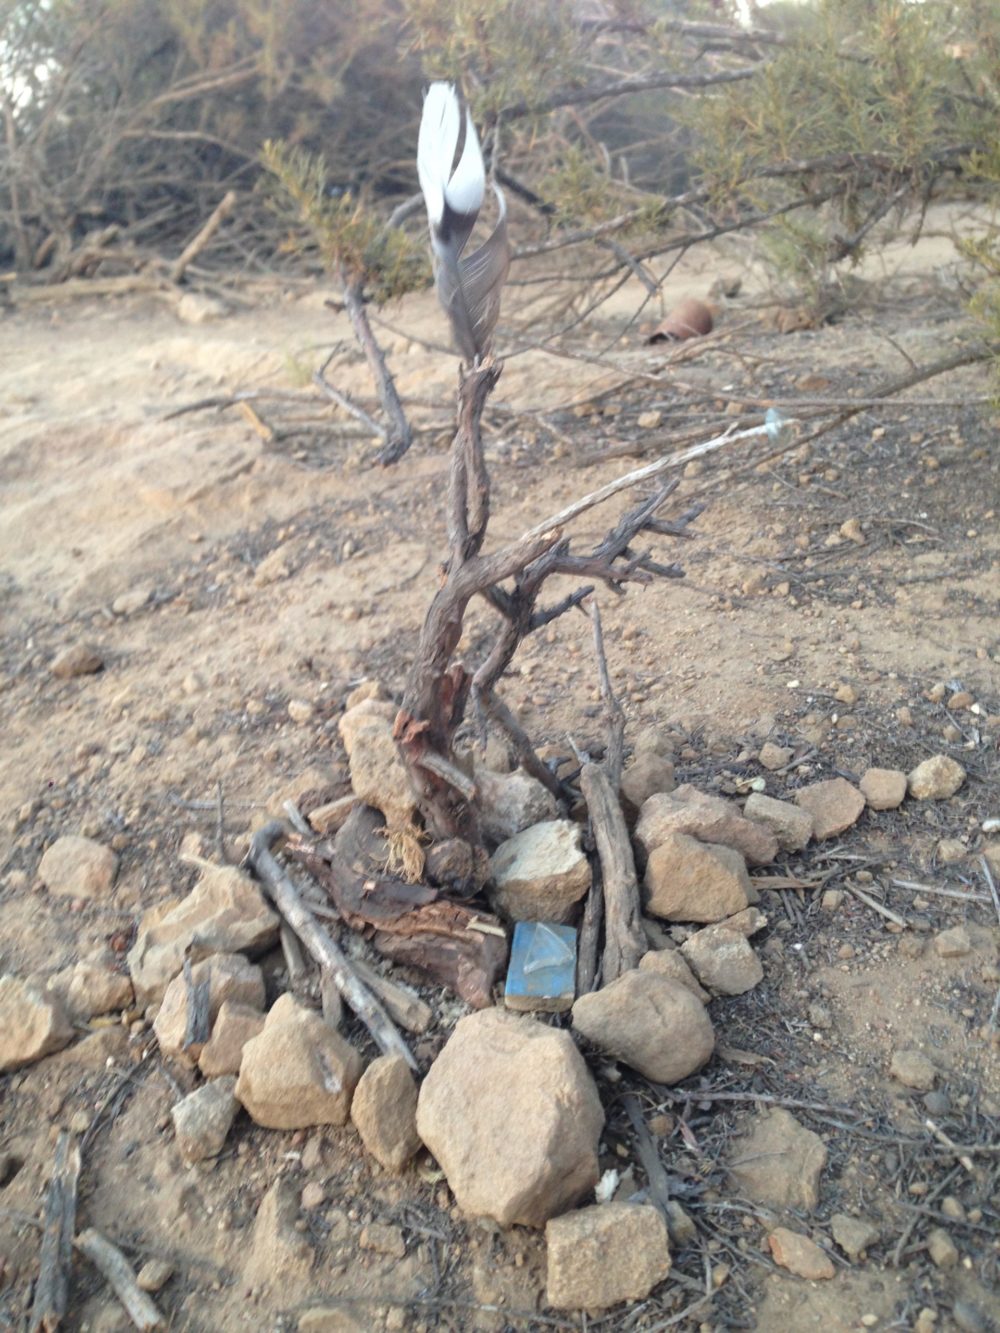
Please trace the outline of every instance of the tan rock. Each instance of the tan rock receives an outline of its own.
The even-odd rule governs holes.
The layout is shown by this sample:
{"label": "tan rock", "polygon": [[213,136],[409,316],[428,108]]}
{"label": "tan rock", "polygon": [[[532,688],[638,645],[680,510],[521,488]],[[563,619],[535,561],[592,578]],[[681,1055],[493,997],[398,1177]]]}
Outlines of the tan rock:
{"label": "tan rock", "polygon": [[286,1289],[289,1280],[303,1279],[309,1271],[313,1255],[312,1249],[305,1235],[297,1229],[299,1202],[295,1184],[290,1177],[279,1177],[264,1195],[256,1212],[250,1246],[243,1272],[243,1281],[253,1291],[261,1291],[276,1285]]}
{"label": "tan rock", "polygon": [[346,1123],[354,1090],[362,1072],[362,1060],[357,1051],[327,1025],[320,1015],[302,1005],[288,993],[277,1000],[268,1015],[262,1033],[245,1044],[235,1094],[255,1122],[268,1128],[287,1129],[306,1128],[314,1125]]}
{"label": "tan rock", "polygon": [[810,1280],[832,1279],[835,1275],[835,1266],[827,1254],[808,1237],[779,1226],[768,1235],[768,1244],[775,1262],[797,1276]]}
{"label": "tan rock", "polygon": [[488,1009],[462,1018],[423,1082],[418,1098],[417,1131],[442,1167],[460,1208],[469,1215],[493,1217],[502,1227],[517,1224],[539,1227],[592,1190],[599,1176],[597,1148],[605,1116],[594,1081],[568,1033],[554,1030],[535,1020],[498,1009]]}
{"label": "tan rock", "polygon": [[[260,969],[239,954],[219,954],[194,965],[191,970],[192,989],[208,983],[209,1032],[217,1019],[223,1002],[230,1001],[259,1010],[263,1008],[265,998],[263,977]],[[188,984],[181,974],[169,983],[153,1025],[161,1051],[165,1056],[193,1065],[202,1053],[205,1043],[194,1042],[185,1047],[185,1039],[188,1023]]]}
{"label": "tan rock", "polygon": [[780,849],[788,851],[802,850],[813,836],[814,820],[810,811],[794,804],[769,797],[763,793],[751,792],[744,805],[744,817],[763,825],[773,833]]}
{"label": "tan rock", "polygon": [[247,1042],[260,1034],[264,1027],[265,1017],[259,1010],[239,1002],[226,1000],[221,1005],[211,1031],[211,1036],[198,1057],[198,1064],[206,1078],[216,1078],[221,1076],[238,1074],[244,1048]]}
{"label": "tan rock", "polygon": [[783,747],[771,742],[765,742],[762,746],[758,756],[759,763],[768,771],[775,771],[784,767],[791,761],[794,751],[789,747]]}
{"label": "tan rock", "polygon": [[512,920],[538,920],[563,923],[570,917],[573,907],[587,894],[591,881],[590,865],[581,845],[580,825],[568,820],[550,820],[533,826],[501,844],[491,858],[491,872],[494,884],[492,899],[496,908]]}
{"label": "tan rock", "polygon": [[[349,758],[353,749],[355,737],[358,731],[369,724],[373,718],[387,724],[390,732],[398,710],[397,706],[387,699],[370,695],[362,698],[349,706],[339,720],[338,729],[346,752]],[[349,704],[354,695],[349,696]]]}
{"label": "tan rock", "polygon": [[893,1052],[890,1062],[890,1075],[904,1086],[922,1091],[928,1091],[933,1088],[938,1073],[932,1061],[920,1051],[915,1049],[898,1049]]}
{"label": "tan rock", "polygon": [[546,1225],[547,1259],[546,1304],[557,1309],[599,1311],[623,1301],[642,1299],[670,1273],[671,1261],[667,1224],[659,1212],[651,1206],[626,1203],[613,1203],[581,1209],[550,1220]]}
{"label": "tan rock", "polygon": [[869,768],[860,779],[859,787],[870,808],[877,810],[894,809],[901,805],[906,795],[907,783],[906,774],[899,770],[878,768]]}
{"label": "tan rock", "polygon": [[101,651],[91,644],[80,642],[68,646],[58,652],[50,665],[50,670],[56,678],[67,679],[97,673],[103,669],[104,661]]}
{"label": "tan rock", "polygon": [[94,957],[83,960],[49,977],[46,982],[46,990],[58,995],[68,1015],[75,1021],[84,1022],[95,1016],[130,1008],[134,1000],[131,978],[116,969],[117,958],[109,949]]}
{"label": "tan rock", "polygon": [[255,956],[277,941],[279,920],[265,902],[257,884],[233,866],[208,869],[188,896],[172,900],[148,911],[142,919],[135,944],[127,957],[138,1004],[144,1006],[162,997],[170,980],[179,973],[186,955],[196,962],[214,954],[244,952]]}
{"label": "tan rock", "polygon": [[75,835],[66,835],[61,837],[46,850],[39,864],[38,876],[52,894],[88,899],[105,897],[114,883],[118,867],[118,858],[112,850],[91,839]]}
{"label": "tan rock", "polygon": [[60,1000],[55,994],[46,994],[29,982],[8,975],[0,977],[0,1074],[21,1068],[65,1047],[73,1038],[74,1032]]}
{"label": "tan rock", "polygon": [[763,968],[758,957],[741,930],[728,928],[725,923],[719,923],[695,932],[681,947],[681,952],[701,984],[714,993],[730,995],[742,994],[759,983],[763,977]]}
{"label": "tan rock", "polygon": [[968,929],[964,926],[959,925],[942,931],[935,936],[934,943],[935,952],[942,958],[964,957],[972,951],[973,945]]}
{"label": "tan rock", "polygon": [[756,906],[752,906],[723,920],[717,924],[731,930],[736,931],[748,938],[767,926],[769,917]]}
{"label": "tan rock", "polygon": [[388,1172],[399,1173],[422,1146],[416,1127],[417,1087],[403,1055],[382,1055],[371,1062],[360,1078],[351,1104],[351,1117],[367,1150]]}
{"label": "tan rock", "polygon": [[796,803],[812,815],[814,823],[813,836],[819,841],[840,834],[855,823],[865,808],[865,799],[859,790],[843,778],[838,777],[801,787],[794,793]]}
{"label": "tan rock", "polygon": [[707,1004],[712,997],[698,982],[679,950],[672,948],[655,948],[646,953],[640,961],[639,970],[657,972],[678,982],[691,992],[701,1003]]}
{"label": "tan rock", "polygon": [[866,1250],[879,1239],[879,1228],[866,1220],[843,1213],[837,1213],[831,1216],[830,1225],[834,1240],[838,1246],[849,1258],[856,1260],[863,1257]]}
{"label": "tan rock", "polygon": [[965,781],[966,772],[962,766],[948,755],[936,755],[922,762],[909,773],[907,780],[909,794],[916,799],[946,799],[955,794]]}
{"label": "tan rock", "polygon": [[623,800],[633,811],[639,811],[647,799],[654,794],[672,792],[676,786],[674,764],[669,757],[648,750],[637,754],[623,772],[620,787]]}
{"label": "tan rock", "polygon": [[777,1208],[792,1207],[811,1212],[819,1205],[819,1179],[827,1160],[827,1150],[821,1138],[803,1126],[784,1108],[772,1108],[754,1115],[748,1133],[733,1145],[728,1162],[728,1169],[737,1189],[756,1202]]}
{"label": "tan rock", "polygon": [[714,922],[745,908],[754,896],[743,857],[730,847],[701,841],[684,833],[669,833],[649,854],[644,879],[647,895],[646,910],[652,914],[671,921]]}
{"label": "tan rock", "polygon": [[647,855],[673,833],[687,834],[709,843],[723,844],[741,853],[748,863],[755,865],[769,864],[777,853],[777,840],[770,831],[743,817],[735,805],[719,797],[705,794],[685,783],[672,792],[652,795],[643,805],[636,828],[636,837]]}
{"label": "tan rock", "polygon": [[580,996],[572,1007],[573,1028],[615,1059],[622,1061],[657,1083],[674,1084],[704,1066],[713,1052],[715,1039],[713,1027],[702,1002],[682,983],[651,969],[632,969],[599,990]]}
{"label": "tan rock", "polygon": [[[360,800],[382,812],[390,829],[397,830],[412,824],[415,810],[415,800],[409,778],[392,735],[393,721],[371,710],[353,732],[349,757],[351,784]],[[353,712],[386,707],[376,700],[369,700]],[[341,718],[342,735],[346,717]]]}

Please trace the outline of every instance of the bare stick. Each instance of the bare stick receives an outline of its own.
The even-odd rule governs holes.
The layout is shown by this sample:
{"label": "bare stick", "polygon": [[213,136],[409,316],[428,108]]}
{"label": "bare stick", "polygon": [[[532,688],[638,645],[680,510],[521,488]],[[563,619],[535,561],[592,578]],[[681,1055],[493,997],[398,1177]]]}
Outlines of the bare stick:
{"label": "bare stick", "polygon": [[898,913],[886,907],[875,898],[850,883],[844,885],[852,895],[891,922],[905,928],[909,924],[906,919]]}
{"label": "bare stick", "polygon": [[988,861],[984,854],[980,859],[983,874],[986,880],[998,919],[1000,922],[1000,893],[998,889]]}
{"label": "bare stick", "polygon": [[[567,506],[531,529],[522,536],[521,541],[527,541],[559,529],[583,513],[624,490],[634,487],[670,469],[739,441],[772,434],[767,424],[736,432],[728,432],[707,441],[668,455],[618,478]],[[789,417],[783,423],[787,426],[796,423]]]}
{"label": "bare stick", "polygon": [[955,1143],[936,1122],[929,1117],[925,1117],[923,1126],[930,1131],[934,1138],[953,1154],[968,1173],[975,1175],[975,1168],[971,1158],[964,1149]]}
{"label": "bare stick", "polygon": [[639,891],[634,860],[621,807],[605,771],[597,764],[584,764],[579,781],[588,807],[602,869],[605,918],[605,943],[602,966],[602,984],[606,985],[637,966],[648,946],[641,922]]}
{"label": "bare stick", "polygon": [[598,863],[586,901],[579,936],[577,970],[577,995],[584,995],[596,989],[598,984],[598,952],[604,912],[603,887],[600,881],[600,866]]}
{"label": "bare stick", "polygon": [[412,989],[386,977],[360,959],[355,959],[352,964],[359,976],[382,1001],[395,1021],[408,1031],[421,1034],[427,1030],[433,1018],[432,1010]]}
{"label": "bare stick", "polygon": [[411,1069],[417,1070],[416,1061],[383,1005],[365,986],[343,952],[311,914],[291,879],[271,853],[271,845],[287,831],[282,821],[271,821],[254,835],[247,860],[259,878],[264,881],[275,906],[321,968],[329,972],[344,999],[365,1025],[382,1052],[402,1054]]}
{"label": "bare stick", "polygon": [[336,353],[334,351],[312,377],[313,381],[331,401],[352,415],[374,433],[384,440],[388,437],[388,430],[345,394],[338,390],[327,381],[324,373],[328,364]]}
{"label": "bare stick", "polygon": [[74,1242],[75,1246],[102,1274],[114,1290],[136,1329],[153,1331],[166,1328],[166,1321],[151,1298],[138,1285],[136,1278],[128,1261],[121,1251],[96,1230],[89,1228],[78,1235]]}
{"label": "bare stick", "polygon": [[599,606],[595,598],[591,598],[588,608],[593,627],[594,645],[598,668],[600,692],[604,706],[608,731],[608,746],[604,765],[606,774],[613,793],[617,795],[624,763],[624,714],[612,688],[607,662]]}
{"label": "bare stick", "polygon": [[385,445],[377,456],[377,461],[384,465],[396,462],[406,453],[412,442],[412,431],[381,348],[374,335],[368,318],[359,284],[349,278],[341,271],[345,306],[357,339],[365,355],[375,382],[378,397],[389,424]]}
{"label": "bare stick", "polygon": [[38,1278],[36,1282],[29,1327],[32,1333],[53,1333],[59,1326],[68,1306],[69,1275],[72,1259],[72,1240],[75,1224],[78,1179],[81,1167],[80,1149],[67,1132],[62,1131],[57,1142],[53,1170],[46,1199]]}
{"label": "bare stick", "polygon": [[170,269],[169,276],[171,282],[178,283],[183,279],[186,269],[198,257],[211,241],[219,228],[235,207],[237,196],[234,191],[229,191],[218,204],[206,222],[182,252]]}

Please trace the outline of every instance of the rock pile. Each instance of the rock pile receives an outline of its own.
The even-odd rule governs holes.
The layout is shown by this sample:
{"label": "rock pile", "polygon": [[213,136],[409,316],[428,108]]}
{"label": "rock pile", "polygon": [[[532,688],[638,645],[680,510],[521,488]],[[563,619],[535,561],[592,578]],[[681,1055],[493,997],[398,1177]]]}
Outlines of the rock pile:
{"label": "rock pile", "polygon": [[[672,1221],[646,1202],[593,1202],[605,1119],[597,1084],[582,1051],[628,1066],[655,1083],[676,1084],[705,1066],[717,1045],[709,1007],[714,997],[739,995],[760,983],[764,970],[750,939],[767,924],[751,869],[848,829],[864,812],[953,795],[965,777],[959,765],[939,755],[909,773],[872,768],[856,786],[840,777],[798,788],[791,801],[752,791],[743,805],[676,783],[671,759],[645,743],[623,775],[622,807],[634,822],[634,844],[651,947],[633,968],[572,1003],[571,1032],[496,1006],[461,1017],[420,1083],[401,1054],[379,1056],[368,1064],[339,1030],[334,1004],[319,1012],[288,992],[266,1009],[262,970],[252,961],[276,944],[280,922],[253,879],[233,867],[206,869],[192,891],[144,914],[124,972],[110,952],[80,961],[43,980],[0,977],[0,1072],[16,1070],[69,1044],[76,1024],[136,1004],[152,1021],[162,1054],[204,1080],[172,1108],[177,1153],[187,1165],[219,1154],[241,1107],[260,1126],[285,1130],[352,1123],[369,1155],[388,1173],[400,1173],[424,1147],[434,1155],[462,1212],[506,1226],[544,1227],[548,1246],[547,1299],[555,1309],[598,1310],[645,1295],[670,1272]],[[521,771],[492,772],[468,762],[491,854],[486,893],[504,922],[576,920],[593,878],[579,823],[561,817],[549,790]],[[376,689],[362,688],[340,722],[355,792],[314,812],[325,833],[339,827],[359,800],[381,807],[391,831],[411,828],[415,807],[391,736],[395,709]],[[812,1211],[826,1157],[823,1142],[777,1107],[757,1115],[748,1137],[734,1145],[727,1168],[736,1187],[768,1207]],[[302,1269],[309,1252],[293,1222],[298,1207],[316,1207],[324,1197],[292,1198],[280,1181],[262,1202],[244,1276],[254,1288],[285,1264]],[[53,893],[83,898],[107,896],[118,868],[113,851],[69,835],[45,852],[38,875]],[[811,1279],[832,1275],[831,1259],[806,1236],[777,1226],[767,1239],[776,1262]],[[430,849],[427,863],[439,884],[469,884],[477,872],[474,852],[456,841]],[[891,1075],[907,1087],[931,1088],[936,1074],[916,1052],[897,1051]],[[832,1233],[843,1252],[856,1255],[872,1240],[869,1223],[838,1214]],[[768,744],[759,759],[772,772],[787,766],[791,752]],[[370,1230],[366,1244],[388,1254],[396,1242]]]}

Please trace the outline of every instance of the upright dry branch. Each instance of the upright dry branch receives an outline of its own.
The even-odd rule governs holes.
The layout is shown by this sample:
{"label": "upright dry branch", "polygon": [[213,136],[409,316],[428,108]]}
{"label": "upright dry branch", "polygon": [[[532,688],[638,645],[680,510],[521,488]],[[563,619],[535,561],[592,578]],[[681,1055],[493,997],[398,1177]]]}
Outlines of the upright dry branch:
{"label": "upright dry branch", "polygon": [[80,1148],[64,1130],[57,1141],[53,1170],[46,1201],[39,1269],[29,1323],[30,1333],[53,1333],[59,1327],[68,1307],[69,1277],[72,1260],[72,1249],[77,1200],[77,1189],[81,1165]]}

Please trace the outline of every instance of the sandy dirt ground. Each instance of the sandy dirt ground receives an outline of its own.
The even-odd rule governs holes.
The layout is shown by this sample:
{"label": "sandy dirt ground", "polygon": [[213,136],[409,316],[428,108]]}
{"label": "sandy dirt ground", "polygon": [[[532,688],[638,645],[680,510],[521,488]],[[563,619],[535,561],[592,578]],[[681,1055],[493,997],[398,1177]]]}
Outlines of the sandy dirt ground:
{"label": "sandy dirt ground", "polygon": [[[143,1014],[96,1021],[74,1046],[0,1080],[0,1328],[22,1328],[37,1264],[39,1215],[59,1127],[87,1128],[79,1214],[140,1261],[158,1255],[174,1270],[157,1298],[175,1330],[292,1329],[308,1307],[336,1307],[325,1329],[897,1329],[948,1330],[998,1327],[1000,1061],[997,1057],[998,923],[980,856],[991,847],[982,822],[998,815],[1000,708],[1000,426],[984,369],[969,366],[777,456],[765,440],[684,467],[675,509],[705,503],[690,542],[663,542],[664,560],[682,560],[687,577],[601,597],[612,676],[633,735],[652,725],[670,742],[680,779],[739,799],[761,775],[771,796],[837,773],[855,780],[871,765],[908,770],[930,754],[950,753],[968,772],[957,796],[866,815],[844,836],[786,859],[779,872],[808,886],[765,890],[764,981],[747,995],[713,1005],[721,1052],[674,1096],[634,1083],[663,1130],[658,1147],[698,1227],[669,1280],[647,1300],[589,1319],[545,1309],[543,1239],[464,1219],[427,1156],[396,1180],[370,1162],[351,1129],[278,1134],[239,1119],[222,1156],[207,1167],[181,1167],[168,1114],[189,1074],[163,1066]],[[181,850],[238,862],[250,831],[289,794],[347,785],[336,720],[352,687],[374,677],[399,697],[442,554],[447,452],[457,361],[430,348],[445,333],[430,293],[385,312],[381,334],[418,439],[397,467],[372,468],[373,441],[313,390],[309,375],[336,344],[328,379],[372,407],[369,382],[331,288],[292,281],[230,290],[215,318],[192,324],[157,296],[24,301],[0,317],[0,971],[40,978],[107,944],[124,949],[143,910],[195,881]],[[494,484],[493,543],[510,538],[613,477],[733,420],[760,422],[759,400],[855,398],[961,347],[969,334],[948,244],[933,238],[887,252],[858,278],[850,312],[825,327],[778,333],[764,288],[735,251],[698,256],[670,275],[664,301],[742,275],[742,292],[722,305],[718,335],[700,347],[646,346],[639,330],[658,315],[630,285],[546,348],[544,339],[581,312],[554,282],[510,286],[501,341],[508,358],[488,419],[486,446]],[[816,1212],[797,1221],[835,1256],[836,1277],[812,1284],[776,1268],[766,1244],[767,1216],[727,1178],[726,1155],[766,1098],[788,1101],[829,1150]],[[588,621],[576,613],[527,644],[503,690],[539,746],[597,745],[602,727]],[[80,902],[48,894],[36,879],[43,850],[65,832],[93,837],[120,852],[120,874],[108,897]],[[322,1185],[323,1203],[298,1218],[310,1261],[247,1260],[256,1208],[275,1178]],[[77,1264],[67,1328],[107,1333],[129,1325],[95,1272]],[[938,1069],[934,1102],[888,1076],[893,1051],[922,1050]],[[834,1213],[864,1215],[878,1233],[865,1257],[850,1262],[829,1238]],[[636,1161],[628,1119],[607,1084],[606,1166]],[[63,647],[96,644],[104,670],[66,681],[48,669]],[[359,1244],[371,1222],[391,1224],[405,1239],[404,1257]],[[574,540],[599,539],[622,509],[621,498],[581,519]],[[756,763],[764,740],[792,746],[797,762],[779,775]],[[965,924],[970,952],[942,958],[935,935]],[[466,630],[469,659],[482,649],[489,614],[477,608]],[[446,1003],[424,1054],[438,1050],[461,1007]],[[943,1226],[957,1254],[935,1263],[927,1237]],[[969,1149],[968,1166],[925,1126],[929,1110],[944,1135]],[[282,985],[279,954],[264,965],[271,995]],[[824,891],[846,889],[834,911]],[[240,407],[233,395],[269,392]]]}

